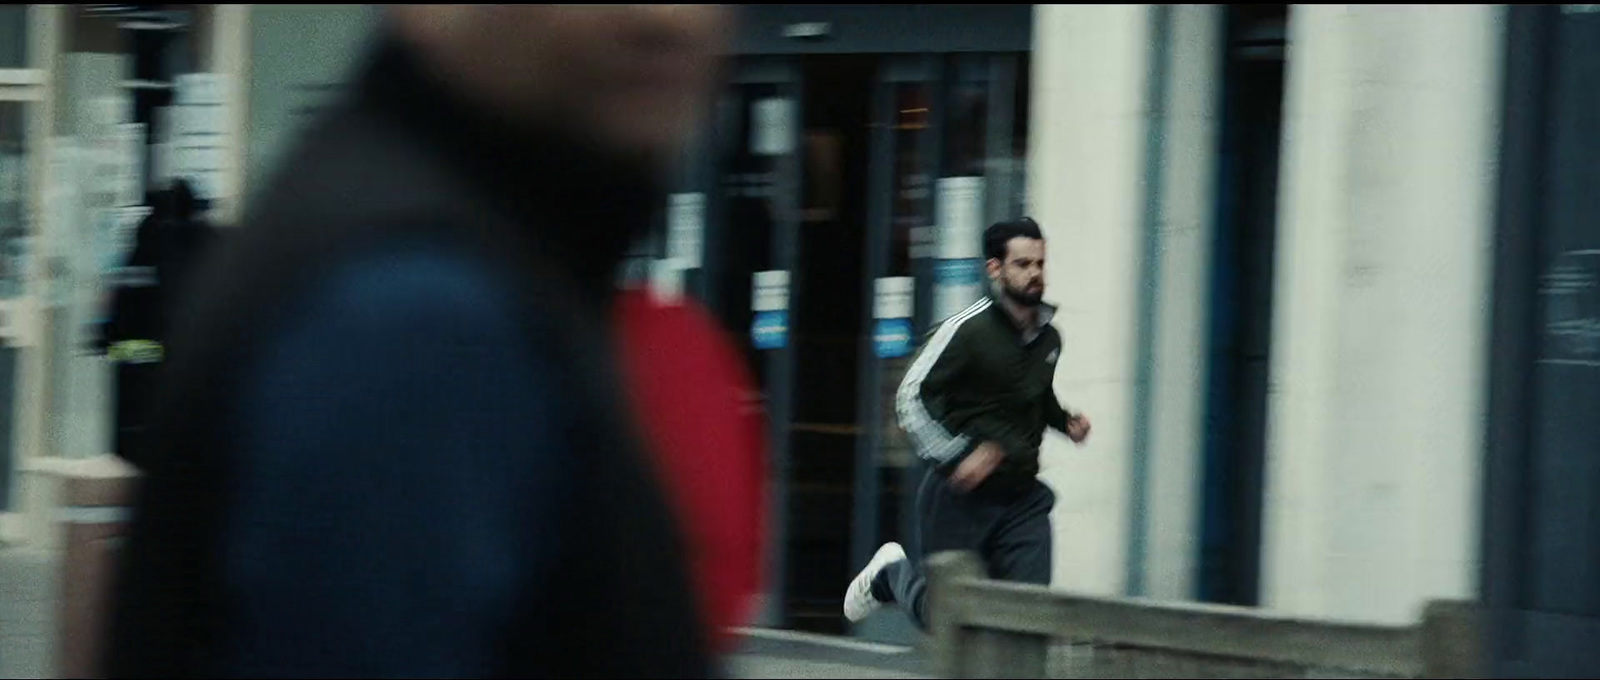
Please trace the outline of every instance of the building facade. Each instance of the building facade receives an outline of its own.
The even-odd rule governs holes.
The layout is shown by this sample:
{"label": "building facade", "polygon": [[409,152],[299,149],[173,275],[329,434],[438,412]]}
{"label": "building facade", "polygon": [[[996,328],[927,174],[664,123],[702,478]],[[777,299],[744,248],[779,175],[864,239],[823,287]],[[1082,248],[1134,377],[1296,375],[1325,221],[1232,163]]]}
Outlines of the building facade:
{"label": "building facade", "polygon": [[[1579,403],[1600,404],[1592,392],[1594,267],[1581,254],[1600,245],[1593,227],[1562,227],[1567,287],[1556,312],[1541,311],[1547,286],[1529,284],[1553,266],[1515,236],[1549,205],[1581,205],[1592,193],[1539,193],[1508,184],[1504,169],[1555,154],[1538,131],[1594,112],[1582,79],[1599,59],[1581,38],[1598,15],[1579,4],[1533,11],[1496,6],[943,6],[750,5],[728,85],[633,271],[668,294],[694,295],[710,305],[745,344],[773,423],[776,507],[766,624],[844,633],[836,608],[841,587],[881,540],[912,540],[909,506],[918,470],[892,423],[892,394],[916,337],[981,292],[979,234],[984,224],[1025,213],[1037,218],[1049,238],[1049,280],[1066,346],[1055,386],[1065,402],[1091,415],[1096,434],[1086,447],[1047,438],[1043,478],[1057,491],[1055,585],[1080,591],[1261,606],[1301,615],[1378,622],[1411,622],[1428,598],[1489,599],[1501,625],[1600,626],[1600,590],[1584,591],[1572,606],[1495,600],[1493,582],[1600,580],[1600,536],[1580,487],[1562,491],[1569,505],[1506,518],[1484,509],[1538,502],[1527,478],[1600,482],[1593,435],[1543,459],[1505,424],[1566,417],[1511,410],[1520,376],[1558,369]],[[378,18],[373,6],[195,5],[186,69],[216,73],[227,86],[218,216],[227,221],[306,118],[338,91]],[[82,54],[118,53],[120,43],[83,6],[31,5],[0,16],[0,141],[23,188],[0,196],[1,228],[47,243],[70,228],[51,212],[50,146],[108,82]],[[46,300],[51,270],[34,257],[6,320],[15,354],[8,510],[24,515],[23,486],[41,461],[92,455],[95,436],[52,436],[52,419],[90,418],[104,397],[70,378],[71,336]],[[1559,312],[1567,364],[1511,364],[1521,329]],[[1504,540],[1513,527],[1561,525],[1589,538],[1555,531],[1536,545]],[[874,639],[909,640],[904,622],[880,619],[852,632]],[[1597,166],[1586,151],[1560,156],[1561,168]],[[1529,611],[1561,611],[1553,624]]]}
{"label": "building facade", "polygon": [[[1228,8],[1038,7],[1034,117],[1041,122],[1030,169],[1036,216],[1066,248],[1052,251],[1054,288],[1084,292],[1063,317],[1070,343],[1057,386],[1097,412],[1097,442],[1082,452],[1056,442],[1056,462],[1047,473],[1060,489],[1058,584],[1092,591],[1187,599],[1205,588],[1236,601],[1307,615],[1394,622],[1413,620],[1426,598],[1473,598],[1477,592],[1490,269],[1500,106],[1501,8],[1295,6],[1288,12],[1281,46],[1281,120],[1257,119],[1253,124],[1281,130],[1276,158],[1260,159],[1235,124],[1250,75],[1233,61],[1269,59],[1261,42],[1230,40]],[[1235,381],[1235,408],[1259,408],[1254,431],[1208,402],[1217,370],[1243,352],[1263,364],[1253,377]],[[1234,584],[1209,583],[1208,562],[1229,557],[1216,543],[1256,538],[1257,568],[1232,567]],[[1269,255],[1248,286],[1270,286],[1270,305],[1244,303],[1252,295],[1213,270],[1230,263],[1244,276],[1262,249]],[[1268,344],[1241,352],[1228,343],[1251,345],[1247,324],[1218,317],[1265,312]],[[1220,434],[1239,450],[1254,436],[1262,453],[1256,461],[1207,449]],[[1252,211],[1264,210],[1269,224],[1248,231],[1257,244],[1238,242]],[[1279,176],[1268,183],[1236,168],[1251,160]],[[1237,500],[1240,485],[1258,496],[1254,513]],[[1241,183],[1276,185],[1265,202]],[[1213,506],[1232,502],[1224,518],[1209,517]]]}

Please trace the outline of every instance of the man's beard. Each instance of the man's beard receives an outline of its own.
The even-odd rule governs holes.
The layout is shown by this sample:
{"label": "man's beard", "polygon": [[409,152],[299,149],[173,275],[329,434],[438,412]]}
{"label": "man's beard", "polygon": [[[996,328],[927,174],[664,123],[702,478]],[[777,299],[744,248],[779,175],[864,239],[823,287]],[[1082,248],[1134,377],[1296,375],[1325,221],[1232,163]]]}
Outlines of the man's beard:
{"label": "man's beard", "polygon": [[1007,298],[1020,305],[1027,308],[1031,308],[1039,306],[1042,302],[1042,290],[1035,292],[1030,292],[1025,289],[1020,290],[1015,289],[1008,285],[1001,285],[1002,289]]}

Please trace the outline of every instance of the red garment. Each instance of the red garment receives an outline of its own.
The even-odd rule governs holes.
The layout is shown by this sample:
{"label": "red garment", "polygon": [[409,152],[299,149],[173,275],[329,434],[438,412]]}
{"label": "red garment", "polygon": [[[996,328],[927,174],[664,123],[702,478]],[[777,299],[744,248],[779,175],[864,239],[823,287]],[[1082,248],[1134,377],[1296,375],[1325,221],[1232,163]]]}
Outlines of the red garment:
{"label": "red garment", "polygon": [[730,342],[712,316],[702,307],[689,301],[664,304],[647,291],[632,290],[622,293],[618,306],[623,374],[673,507],[679,512],[692,566],[691,572],[718,652],[731,651],[729,628],[748,624],[761,582],[766,512],[766,421],[753,399],[759,393],[739,350]]}

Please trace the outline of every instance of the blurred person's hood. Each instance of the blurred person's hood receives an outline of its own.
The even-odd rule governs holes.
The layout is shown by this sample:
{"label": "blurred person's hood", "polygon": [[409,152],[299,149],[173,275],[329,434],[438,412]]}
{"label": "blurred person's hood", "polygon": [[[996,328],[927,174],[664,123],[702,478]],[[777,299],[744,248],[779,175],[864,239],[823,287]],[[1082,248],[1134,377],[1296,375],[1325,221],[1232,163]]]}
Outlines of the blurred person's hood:
{"label": "blurred person's hood", "polygon": [[631,246],[648,231],[653,214],[663,197],[661,178],[646,168],[609,157],[574,136],[547,130],[514,130],[464,99],[420,62],[412,50],[394,38],[383,39],[359,83],[357,103],[397,122],[424,138],[444,162],[458,168],[487,193],[486,200],[538,231],[536,238],[588,288],[609,291],[614,287],[616,271]]}

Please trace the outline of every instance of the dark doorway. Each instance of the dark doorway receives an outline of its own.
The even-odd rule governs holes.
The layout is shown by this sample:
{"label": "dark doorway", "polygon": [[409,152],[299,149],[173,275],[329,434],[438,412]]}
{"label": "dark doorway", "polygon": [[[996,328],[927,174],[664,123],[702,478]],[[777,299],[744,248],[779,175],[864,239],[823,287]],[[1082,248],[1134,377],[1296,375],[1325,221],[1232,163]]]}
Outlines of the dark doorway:
{"label": "dark doorway", "polygon": [[[894,437],[892,395],[907,356],[877,347],[872,329],[884,320],[925,324],[934,288],[935,180],[947,164],[947,175],[1010,173],[1010,191],[1000,191],[1006,209],[1020,202],[1022,145],[1014,140],[1011,105],[991,117],[982,107],[1015,103],[1016,64],[1024,54],[861,54],[845,53],[741,57],[718,108],[706,173],[707,215],[704,271],[685,281],[709,303],[748,352],[772,428],[772,523],[766,601],[759,624],[833,634],[846,632],[840,604],[846,584],[882,540],[915,543],[910,520],[912,454]],[[878,289],[882,279],[914,279],[912,305],[900,316],[879,318]],[[914,634],[888,616],[853,633],[882,640],[909,641]],[[966,140],[950,162],[943,147]],[[773,286],[786,286],[787,295],[772,296]],[[753,278],[761,278],[762,294],[754,294]],[[996,132],[988,123],[1005,120]]]}
{"label": "dark doorway", "polygon": [[1208,386],[1201,540],[1197,596],[1204,601],[1253,606],[1258,603],[1262,504],[1271,337],[1279,157],[1285,66],[1286,5],[1228,5],[1226,11],[1223,111],[1219,153],[1218,214],[1215,230],[1210,332],[1210,372]]}
{"label": "dark doorway", "polygon": [[1600,403],[1600,195],[1592,189],[1600,178],[1600,140],[1592,123],[1600,113],[1600,7],[1593,5],[1515,5],[1506,10],[1505,98],[1497,226],[1485,493],[1483,600],[1489,611],[1488,678],[1589,678],[1600,669],[1600,502],[1600,451],[1593,419]]}
{"label": "dark doorway", "polygon": [[790,433],[791,473],[787,594],[791,623],[797,629],[836,634],[846,632],[839,614],[842,589],[849,580],[850,535],[857,440],[863,434],[858,415],[859,339],[863,333],[863,272],[867,235],[871,105],[877,71],[877,57],[857,55],[812,55],[801,60],[805,99],[802,109],[801,215],[794,275],[792,338],[796,365]]}

